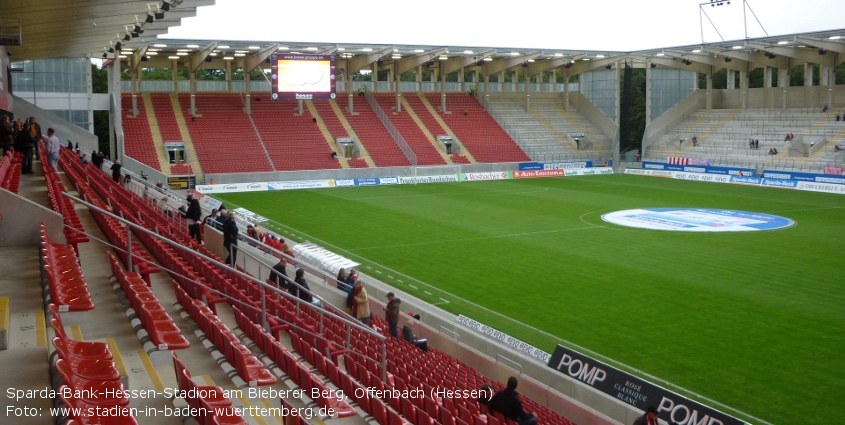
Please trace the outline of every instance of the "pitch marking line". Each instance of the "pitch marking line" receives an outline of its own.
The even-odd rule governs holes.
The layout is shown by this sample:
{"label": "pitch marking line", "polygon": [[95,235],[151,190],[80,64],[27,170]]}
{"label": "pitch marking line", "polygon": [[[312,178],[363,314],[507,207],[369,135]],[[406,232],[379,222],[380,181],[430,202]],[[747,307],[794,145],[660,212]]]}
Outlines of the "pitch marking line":
{"label": "pitch marking line", "polygon": [[[517,320],[446,291],[435,287],[425,282],[405,276],[409,279],[448,296],[479,309],[484,310],[505,320],[514,323],[558,341],[565,345],[592,356],[607,363],[640,375],[671,389],[691,395],[728,411],[736,413],[766,425],[774,425],[774,424],[692,391],[623,363],[607,357],[592,350]],[[301,231],[303,236],[324,246],[333,248],[339,251],[356,256],[378,267],[399,275],[404,275],[397,271],[361,256],[351,251],[322,240]],[[592,224],[583,220],[584,216],[593,212],[582,214],[581,219],[592,228],[605,228],[606,226]],[[588,228],[579,228],[580,231]],[[280,225],[289,228],[290,226]],[[364,266],[369,270],[369,266]]]}

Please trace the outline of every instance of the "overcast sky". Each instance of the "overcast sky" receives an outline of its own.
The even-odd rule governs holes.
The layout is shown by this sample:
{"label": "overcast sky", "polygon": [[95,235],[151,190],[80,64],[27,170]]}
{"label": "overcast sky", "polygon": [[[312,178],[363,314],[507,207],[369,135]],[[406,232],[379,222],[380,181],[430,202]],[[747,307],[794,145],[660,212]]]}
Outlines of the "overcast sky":
{"label": "overcast sky", "polygon": [[[199,7],[196,17],[183,20],[181,26],[172,28],[166,38],[332,43],[409,44],[457,46],[475,46],[583,50],[629,51],[698,44],[702,42],[702,19],[705,42],[721,41],[716,29],[725,40],[745,39],[742,0],[733,0],[730,5],[701,7],[707,15],[700,14],[700,0],[669,0],[475,1],[434,0],[381,2],[328,0],[304,1],[258,0],[217,0],[214,6]],[[824,30],[842,29],[845,38],[845,3],[841,0],[748,0],[745,10],[749,38],[771,35],[779,35]]]}

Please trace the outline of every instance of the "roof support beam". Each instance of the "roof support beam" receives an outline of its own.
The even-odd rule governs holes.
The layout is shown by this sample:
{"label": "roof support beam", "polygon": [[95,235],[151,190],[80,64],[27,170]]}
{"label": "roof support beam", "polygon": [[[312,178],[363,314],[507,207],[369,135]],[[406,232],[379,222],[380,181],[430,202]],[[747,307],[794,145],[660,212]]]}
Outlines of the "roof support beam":
{"label": "roof support beam", "polygon": [[395,61],[395,72],[398,76],[419,66],[433,60],[446,52],[446,48],[439,48],[415,55],[405,57]]}
{"label": "roof support beam", "polygon": [[247,74],[251,72],[274,53],[277,51],[280,46],[279,44],[274,44],[246,57],[244,61],[244,73]]}
{"label": "roof support beam", "polygon": [[187,63],[188,67],[190,73],[196,72],[199,68],[204,62],[206,58],[217,46],[217,42],[212,42],[204,48],[196,53],[188,57]]}
{"label": "roof support beam", "polygon": [[483,58],[491,56],[495,54],[496,50],[488,50],[488,51],[472,54],[472,56],[460,56],[442,61],[440,63],[440,71],[443,75],[447,75],[471,65],[476,65],[478,61],[483,60]]}
{"label": "roof support beam", "polygon": [[494,59],[493,61],[487,62],[481,67],[482,72],[485,76],[494,74],[525,63],[530,59],[534,59],[540,56],[542,52],[533,52],[527,54],[500,59]]}

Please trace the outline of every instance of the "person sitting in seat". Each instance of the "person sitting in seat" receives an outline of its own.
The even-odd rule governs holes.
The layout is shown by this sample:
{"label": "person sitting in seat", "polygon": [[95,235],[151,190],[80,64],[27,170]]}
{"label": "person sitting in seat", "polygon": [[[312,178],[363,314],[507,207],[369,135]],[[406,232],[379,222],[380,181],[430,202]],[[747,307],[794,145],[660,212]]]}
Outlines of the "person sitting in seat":
{"label": "person sitting in seat", "polygon": [[834,150],[834,152],[838,152],[842,150],[842,149],[839,145],[835,145]]}
{"label": "person sitting in seat", "polygon": [[[402,330],[402,335],[404,340],[410,343],[419,348],[424,352],[428,352],[427,340],[418,338],[411,329],[411,328],[405,325]],[[419,318],[419,315],[416,315],[415,318]]]}
{"label": "person sitting in seat", "polygon": [[496,393],[490,401],[489,406],[491,410],[500,413],[507,418],[515,422],[519,425],[537,425],[537,418],[531,413],[525,412],[523,408],[522,403],[516,390],[518,383],[517,379],[513,376],[508,378],[507,385],[508,387]]}

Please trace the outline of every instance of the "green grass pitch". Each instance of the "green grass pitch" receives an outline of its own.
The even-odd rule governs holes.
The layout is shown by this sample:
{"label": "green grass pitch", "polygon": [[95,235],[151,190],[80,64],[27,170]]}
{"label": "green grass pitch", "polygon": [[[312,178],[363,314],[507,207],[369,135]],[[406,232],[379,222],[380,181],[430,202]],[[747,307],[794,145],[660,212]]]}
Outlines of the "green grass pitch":
{"label": "green grass pitch", "polygon": [[[841,421],[841,397],[845,392],[845,257],[845,196],[828,194],[620,175],[587,177],[241,193],[218,196],[230,207],[241,206],[276,221],[276,232],[291,231],[297,241],[310,240],[363,263],[363,271],[456,314],[465,314],[550,352],[560,340],[585,348],[615,365],[634,369],[771,423],[831,424]],[[793,219],[797,225],[781,230],[731,233],[684,233],[625,228],[603,222],[600,215],[616,210],[653,207],[687,207],[733,209],[781,215]],[[726,411],[758,425],[761,421]]]}

